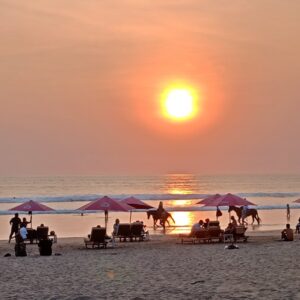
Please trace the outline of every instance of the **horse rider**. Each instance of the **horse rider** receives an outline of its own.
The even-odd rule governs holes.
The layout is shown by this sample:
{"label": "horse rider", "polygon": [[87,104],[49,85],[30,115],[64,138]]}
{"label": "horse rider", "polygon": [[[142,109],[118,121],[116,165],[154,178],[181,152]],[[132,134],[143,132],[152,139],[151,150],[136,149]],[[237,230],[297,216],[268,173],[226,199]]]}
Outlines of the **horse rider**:
{"label": "horse rider", "polygon": [[164,218],[168,217],[167,216],[167,212],[164,208],[163,206],[163,202],[161,201],[160,200],[159,205],[157,211],[157,212],[160,217],[159,216],[160,220],[160,224],[163,226],[164,226],[163,222]]}

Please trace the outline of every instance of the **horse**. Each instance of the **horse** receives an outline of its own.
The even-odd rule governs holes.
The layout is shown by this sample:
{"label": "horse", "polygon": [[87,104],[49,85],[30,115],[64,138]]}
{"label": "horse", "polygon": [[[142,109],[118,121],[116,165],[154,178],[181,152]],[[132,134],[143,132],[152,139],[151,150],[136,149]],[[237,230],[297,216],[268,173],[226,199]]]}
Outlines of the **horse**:
{"label": "horse", "polygon": [[165,211],[162,213],[161,213],[157,210],[151,210],[147,211],[147,216],[149,220],[151,215],[153,218],[153,226],[155,229],[157,225],[156,224],[159,219],[160,221],[160,223],[165,230],[165,223],[167,223],[169,227],[170,225],[170,224],[168,220],[170,217],[174,224],[175,222],[175,221],[172,216],[169,212]]}
{"label": "horse", "polygon": [[261,220],[258,215],[258,213],[256,209],[247,209],[246,215],[244,217],[242,214],[242,208],[237,207],[233,206],[229,206],[228,212],[235,211],[235,214],[236,212],[238,219],[238,221],[241,225],[241,221],[240,221],[242,218],[242,223],[244,223],[244,219],[251,215],[252,219],[252,225],[254,222],[255,219],[259,225],[261,221]]}

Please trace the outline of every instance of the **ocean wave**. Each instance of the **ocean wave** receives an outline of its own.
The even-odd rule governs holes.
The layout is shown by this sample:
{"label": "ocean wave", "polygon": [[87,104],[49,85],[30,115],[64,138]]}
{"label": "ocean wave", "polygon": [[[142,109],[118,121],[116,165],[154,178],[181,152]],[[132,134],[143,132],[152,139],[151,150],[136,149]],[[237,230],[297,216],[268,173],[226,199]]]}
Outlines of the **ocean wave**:
{"label": "ocean wave", "polygon": [[[0,203],[22,203],[28,200],[36,200],[42,202],[70,202],[87,201],[91,201],[106,195],[98,194],[86,194],[84,195],[74,195],[52,196],[41,196],[19,197],[4,197],[0,198]],[[152,201],[177,200],[199,200],[211,195],[212,194],[198,193],[192,194],[125,194],[107,195],[110,197],[116,199],[123,199],[127,197],[133,196],[142,200]],[[253,193],[235,193],[244,198],[293,198],[300,197],[300,192],[257,192]]]}
{"label": "ocean wave", "polygon": [[[172,212],[186,212],[207,211],[215,211],[216,209],[215,207],[195,206],[178,206],[174,207],[165,207],[167,211]],[[82,211],[74,209],[61,209],[57,210],[44,212],[34,212],[34,214],[70,214],[79,215],[82,213],[87,214],[94,213],[98,214],[102,212],[96,211]],[[286,205],[260,205],[254,207],[258,210],[279,210],[281,209],[286,210]],[[2,210],[0,210],[0,215],[10,215],[16,212],[13,211],[3,210]],[[300,209],[300,205],[295,204],[291,204],[289,209]],[[140,209],[134,209],[131,211],[136,212],[145,212],[148,210]],[[228,207],[219,207],[219,209],[226,212],[228,211]],[[122,212],[125,213],[129,213],[127,212]]]}

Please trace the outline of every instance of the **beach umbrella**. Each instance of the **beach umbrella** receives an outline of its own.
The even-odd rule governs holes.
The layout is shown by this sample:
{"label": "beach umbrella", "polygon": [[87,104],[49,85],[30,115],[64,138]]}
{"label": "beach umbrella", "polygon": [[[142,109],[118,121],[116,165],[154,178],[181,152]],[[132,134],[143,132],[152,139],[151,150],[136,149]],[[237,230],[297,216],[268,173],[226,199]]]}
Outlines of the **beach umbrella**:
{"label": "beach umbrella", "polygon": [[[126,204],[136,209],[149,209],[154,208],[141,200],[134,197],[129,197],[122,200],[121,201],[121,202]],[[132,208],[130,211],[130,224],[131,222],[132,212]]]}
{"label": "beach umbrella", "polygon": [[[219,194],[217,194],[209,200],[211,201],[206,201],[205,205],[203,206],[210,206],[217,207],[217,211],[219,206],[240,206],[251,205],[255,205],[255,204],[245,199],[233,194],[229,193],[226,194],[218,197],[216,196]],[[230,219],[230,212],[229,214],[229,221]]]}
{"label": "beach umbrella", "polygon": [[[40,212],[53,211],[55,210],[45,205],[33,200],[28,200],[30,201],[25,202],[20,205],[17,206],[10,209],[9,209],[10,211],[29,212]],[[32,213],[31,215],[31,229],[32,227]]]}
{"label": "beach umbrella", "polygon": [[300,203],[300,199],[298,199],[296,200],[292,201],[295,203]]}
{"label": "beach umbrella", "polygon": [[95,200],[88,203],[77,209],[77,210],[84,211],[82,210],[89,211],[104,211],[105,215],[105,228],[107,228],[108,216],[108,212],[111,211],[117,211],[126,212],[130,211],[131,207],[125,203],[123,203],[120,201],[115,200],[107,196],[103,197]]}
{"label": "beach umbrella", "polygon": [[205,206],[216,206],[214,207],[223,206],[238,206],[253,205],[257,205],[245,199],[233,194],[229,193],[227,194],[226,194],[211,200],[209,203],[205,203]]}
{"label": "beach umbrella", "polygon": [[197,204],[202,204],[206,205],[212,203],[213,203],[220,197],[222,196],[219,194],[214,194],[216,195],[212,195],[207,197],[196,203]]}

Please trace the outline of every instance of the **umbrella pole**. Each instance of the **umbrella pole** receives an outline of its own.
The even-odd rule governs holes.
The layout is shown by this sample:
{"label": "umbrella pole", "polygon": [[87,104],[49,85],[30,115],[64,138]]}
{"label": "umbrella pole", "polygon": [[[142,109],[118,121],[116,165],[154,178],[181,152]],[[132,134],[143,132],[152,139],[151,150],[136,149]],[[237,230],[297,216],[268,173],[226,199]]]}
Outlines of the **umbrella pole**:
{"label": "umbrella pole", "polygon": [[107,229],[108,217],[108,212],[109,211],[105,210],[105,229]]}
{"label": "umbrella pole", "polygon": [[130,209],[130,225],[132,221],[132,211]]}

